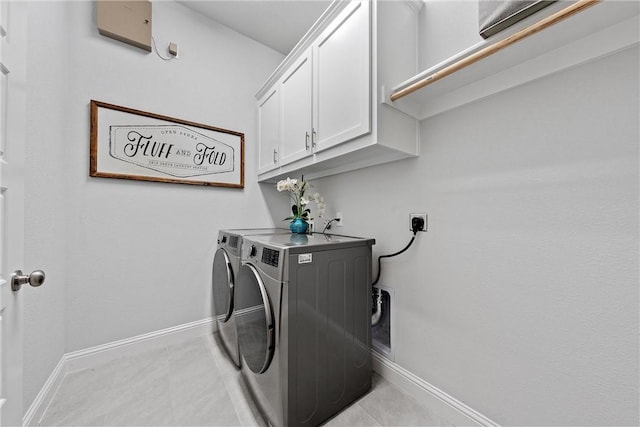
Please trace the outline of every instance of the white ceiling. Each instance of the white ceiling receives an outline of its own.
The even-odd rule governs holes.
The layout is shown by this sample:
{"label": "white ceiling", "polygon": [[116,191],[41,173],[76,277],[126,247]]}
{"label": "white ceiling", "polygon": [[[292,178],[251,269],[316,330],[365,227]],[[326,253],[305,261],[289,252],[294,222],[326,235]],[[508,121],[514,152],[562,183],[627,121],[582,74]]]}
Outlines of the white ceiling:
{"label": "white ceiling", "polygon": [[284,54],[288,54],[295,45],[330,4],[331,0],[187,0],[179,0],[183,5],[212,19],[244,35]]}

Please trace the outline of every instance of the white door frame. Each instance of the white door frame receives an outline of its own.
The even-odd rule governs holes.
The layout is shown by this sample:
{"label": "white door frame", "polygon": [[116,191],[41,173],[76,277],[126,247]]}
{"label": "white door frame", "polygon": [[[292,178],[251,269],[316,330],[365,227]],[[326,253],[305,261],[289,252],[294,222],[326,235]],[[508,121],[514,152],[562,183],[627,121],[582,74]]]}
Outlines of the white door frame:
{"label": "white door frame", "polygon": [[1,40],[0,57],[1,67],[0,106],[0,426],[22,425],[24,412],[23,403],[23,388],[22,301],[21,292],[11,291],[10,274],[23,267],[24,247],[24,163],[26,132],[26,65],[27,33],[27,2],[2,0],[0,4],[0,36]]}

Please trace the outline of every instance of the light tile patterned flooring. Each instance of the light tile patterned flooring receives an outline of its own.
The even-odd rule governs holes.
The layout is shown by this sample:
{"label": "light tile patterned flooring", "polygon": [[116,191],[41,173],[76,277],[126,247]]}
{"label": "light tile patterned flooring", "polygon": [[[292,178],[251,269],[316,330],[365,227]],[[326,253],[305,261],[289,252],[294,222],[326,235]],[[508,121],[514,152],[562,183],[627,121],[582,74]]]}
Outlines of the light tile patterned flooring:
{"label": "light tile patterned flooring", "polygon": [[[202,337],[182,343],[128,356],[91,368],[67,373],[53,400],[40,421],[39,426],[266,426],[252,402],[239,372],[221,351],[215,337]],[[428,426],[450,424],[435,418],[412,398],[403,393],[378,375],[374,374],[372,391],[328,422],[327,426]]]}

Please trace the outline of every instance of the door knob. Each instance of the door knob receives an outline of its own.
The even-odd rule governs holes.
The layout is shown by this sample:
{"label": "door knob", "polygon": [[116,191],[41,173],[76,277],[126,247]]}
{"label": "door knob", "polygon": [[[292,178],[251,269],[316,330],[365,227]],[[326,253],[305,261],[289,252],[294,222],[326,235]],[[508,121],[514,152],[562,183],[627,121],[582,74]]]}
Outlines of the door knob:
{"label": "door knob", "polygon": [[21,270],[17,270],[12,273],[10,278],[12,291],[16,291],[20,290],[21,286],[28,283],[33,287],[37,287],[42,285],[45,280],[45,273],[41,270],[34,270],[31,274],[27,275],[23,275],[23,272]]}

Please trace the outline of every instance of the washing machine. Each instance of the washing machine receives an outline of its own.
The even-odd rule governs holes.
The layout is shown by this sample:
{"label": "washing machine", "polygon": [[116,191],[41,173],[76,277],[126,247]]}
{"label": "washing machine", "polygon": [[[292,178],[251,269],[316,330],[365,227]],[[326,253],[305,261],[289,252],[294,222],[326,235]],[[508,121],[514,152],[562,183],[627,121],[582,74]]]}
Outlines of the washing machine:
{"label": "washing machine", "polygon": [[257,234],[290,233],[289,229],[265,228],[255,229],[234,229],[218,230],[218,245],[214,257],[212,271],[213,313],[218,327],[220,342],[235,365],[240,367],[240,362],[235,322],[233,316],[234,309],[239,310],[256,305],[258,301],[251,301],[246,298],[242,298],[249,306],[238,305],[234,301],[234,279],[240,266],[240,252],[244,236]]}
{"label": "washing machine", "polygon": [[[236,277],[236,302],[249,308],[235,315],[242,366],[241,371],[256,405],[266,420],[273,426],[318,425],[327,420],[367,392],[371,386],[372,365],[371,358],[371,266],[373,239],[359,238],[316,233],[311,235],[286,234],[244,237],[241,254],[242,265]],[[251,306],[258,299],[259,304]]]}

